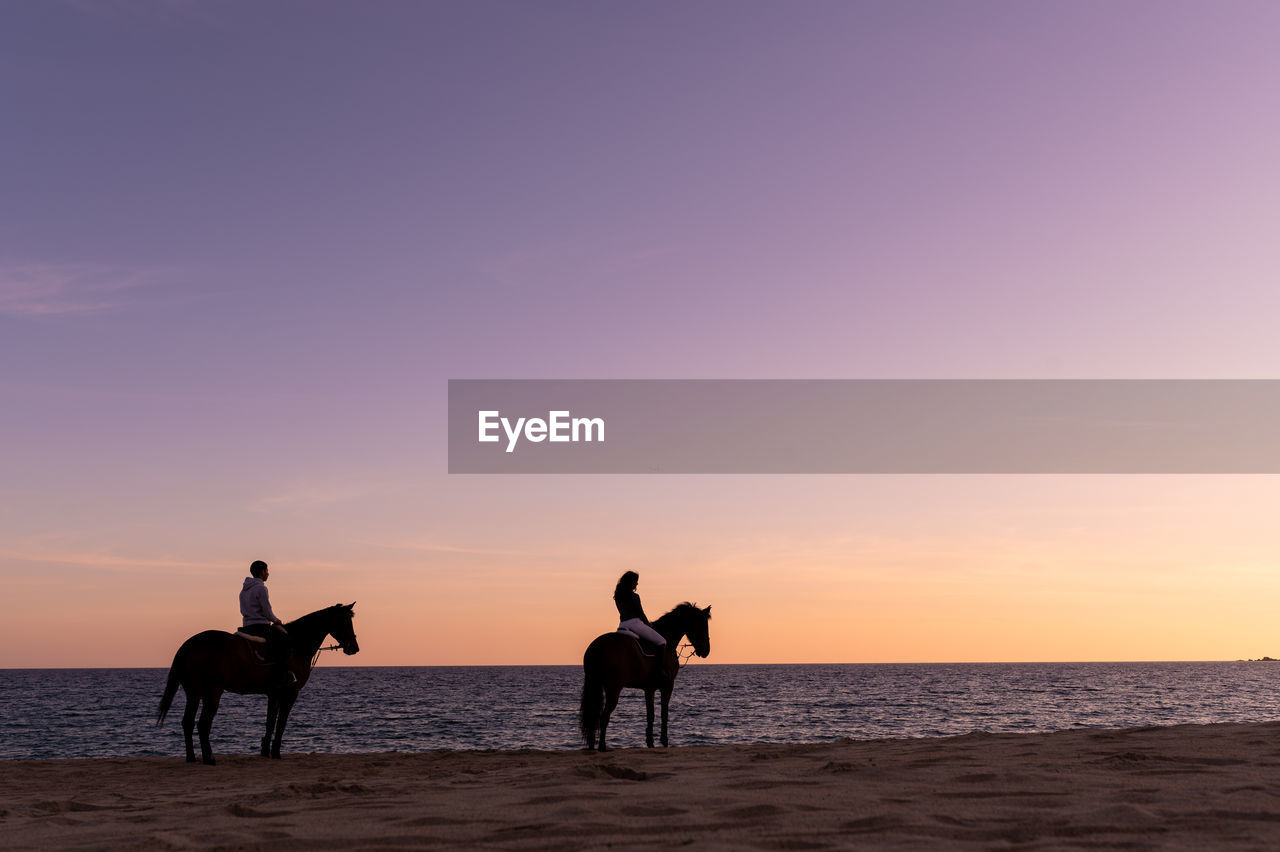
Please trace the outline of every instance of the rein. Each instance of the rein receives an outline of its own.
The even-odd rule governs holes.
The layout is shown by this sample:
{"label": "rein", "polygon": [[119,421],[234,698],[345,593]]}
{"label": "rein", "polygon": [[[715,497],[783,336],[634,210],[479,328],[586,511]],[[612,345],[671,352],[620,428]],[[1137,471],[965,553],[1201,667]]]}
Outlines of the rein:
{"label": "rein", "polygon": [[696,650],[692,644],[688,642],[683,642],[677,647],[676,651],[680,665],[685,666],[694,657]]}
{"label": "rein", "polygon": [[310,665],[313,669],[317,663],[322,651],[342,650],[342,645],[338,644],[328,646],[323,646],[318,648],[312,658]]}

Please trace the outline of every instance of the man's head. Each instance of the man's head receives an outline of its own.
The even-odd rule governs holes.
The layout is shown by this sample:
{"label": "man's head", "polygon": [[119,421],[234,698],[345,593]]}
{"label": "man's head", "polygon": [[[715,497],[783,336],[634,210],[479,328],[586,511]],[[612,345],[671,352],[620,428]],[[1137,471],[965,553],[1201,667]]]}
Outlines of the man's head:
{"label": "man's head", "polygon": [[252,576],[261,579],[265,581],[268,577],[269,573],[268,565],[264,561],[258,560],[252,563],[250,567],[250,572]]}

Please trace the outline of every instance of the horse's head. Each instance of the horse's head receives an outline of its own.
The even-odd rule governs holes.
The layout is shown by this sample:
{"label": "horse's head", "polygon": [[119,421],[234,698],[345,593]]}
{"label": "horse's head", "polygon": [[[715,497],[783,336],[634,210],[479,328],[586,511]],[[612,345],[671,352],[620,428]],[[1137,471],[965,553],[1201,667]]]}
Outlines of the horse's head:
{"label": "horse's head", "polygon": [[328,628],[328,632],[337,642],[346,655],[353,655],[359,652],[359,648],[353,624],[355,602],[349,605],[336,604],[330,609],[333,615]]}
{"label": "horse's head", "polygon": [[710,654],[709,622],[711,615],[711,607],[699,608],[694,604],[685,604],[681,607],[688,607],[686,622],[686,635],[694,647],[696,655],[701,658],[705,658]]}

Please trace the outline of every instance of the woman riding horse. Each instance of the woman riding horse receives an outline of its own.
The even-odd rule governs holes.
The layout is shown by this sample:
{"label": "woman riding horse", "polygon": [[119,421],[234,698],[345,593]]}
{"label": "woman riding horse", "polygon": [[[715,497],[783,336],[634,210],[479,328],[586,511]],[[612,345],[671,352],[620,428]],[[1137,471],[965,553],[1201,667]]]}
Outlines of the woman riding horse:
{"label": "woman riding horse", "polygon": [[[623,688],[641,689],[645,694],[646,712],[646,745],[653,748],[654,708],[655,691],[661,693],[661,745],[667,746],[669,704],[680,664],[674,653],[668,653],[664,675],[655,677],[658,661],[644,654],[635,637],[619,630],[598,636],[587,648],[583,656],[584,678],[579,714],[581,733],[588,749],[607,750],[606,733],[611,716]],[[668,649],[674,648],[687,636],[697,656],[705,658],[710,652],[709,629],[710,607],[701,608],[686,601],[655,621],[651,627],[665,640]]]}
{"label": "woman riding horse", "polygon": [[658,664],[656,671],[659,679],[665,679],[667,674],[665,662],[667,639],[652,627],[644,612],[640,598],[636,591],[639,578],[638,573],[628,570],[619,579],[615,587],[613,598],[620,617],[619,630],[626,630],[655,645]]}

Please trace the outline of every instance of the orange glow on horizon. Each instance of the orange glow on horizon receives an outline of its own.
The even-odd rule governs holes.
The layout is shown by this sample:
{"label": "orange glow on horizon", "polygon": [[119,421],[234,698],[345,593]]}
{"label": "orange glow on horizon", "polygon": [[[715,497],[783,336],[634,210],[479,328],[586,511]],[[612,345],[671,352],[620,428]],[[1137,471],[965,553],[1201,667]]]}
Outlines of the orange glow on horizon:
{"label": "orange glow on horizon", "polygon": [[[339,602],[356,601],[356,627],[363,651],[357,656],[324,655],[321,665],[403,665],[576,664],[590,639],[617,626],[610,592],[618,574],[629,568],[641,572],[640,591],[651,619],[685,599],[713,606],[711,663],[1036,661],[1230,659],[1278,654],[1270,611],[1280,589],[1268,560],[1280,542],[1267,517],[1269,478],[1221,479],[1171,491],[1159,482],[1085,487],[1093,502],[1068,493],[1057,497],[1070,504],[1017,513],[1026,484],[986,483],[987,506],[938,500],[959,518],[922,503],[910,527],[853,533],[821,519],[832,507],[815,502],[812,514],[776,518],[772,530],[743,530],[717,553],[716,542],[729,539],[722,519],[700,516],[701,531],[670,526],[670,534],[650,541],[613,529],[551,559],[543,549],[547,530],[526,553],[504,540],[490,553],[437,550],[429,556],[273,560],[269,586],[276,611],[288,619]],[[30,552],[10,592],[25,602],[5,622],[0,667],[164,667],[184,638],[206,628],[234,629],[241,570],[215,561],[141,559]],[[610,553],[607,535],[629,543]],[[1146,491],[1146,508],[1134,501]]]}

